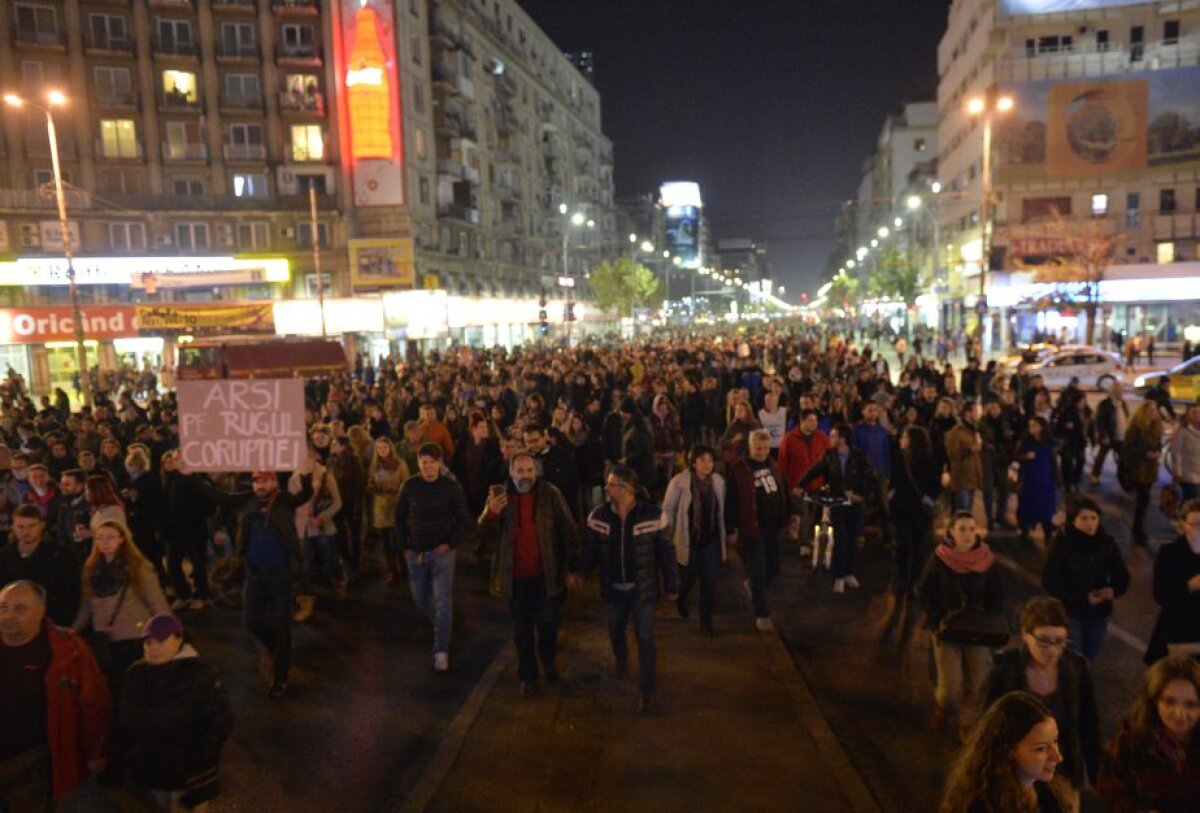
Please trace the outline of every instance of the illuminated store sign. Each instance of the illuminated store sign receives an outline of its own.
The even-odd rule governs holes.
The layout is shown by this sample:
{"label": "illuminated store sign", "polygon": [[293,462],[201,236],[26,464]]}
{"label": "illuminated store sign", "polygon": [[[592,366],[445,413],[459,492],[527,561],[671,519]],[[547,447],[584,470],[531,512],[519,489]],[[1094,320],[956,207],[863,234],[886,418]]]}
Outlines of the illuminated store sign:
{"label": "illuminated store sign", "polygon": [[[169,286],[171,277],[180,276],[195,277],[198,285],[212,282],[212,275],[226,275],[229,279],[222,284],[244,284],[257,274],[259,282],[286,282],[291,278],[288,260],[282,258],[262,259],[244,259],[214,256],[178,257],[115,257],[76,257],[73,264],[78,284],[107,284],[145,286],[147,274],[155,276],[158,286]],[[11,262],[0,262],[0,286],[51,285],[68,285],[66,258],[34,258],[24,257]],[[208,278],[201,281],[201,274]]]}
{"label": "illuminated store sign", "polygon": [[353,163],[352,172],[355,205],[361,207],[404,205],[404,184],[399,86],[396,73],[396,49],[392,4],[372,0],[341,0],[344,65],[340,69],[345,89],[344,97],[349,128],[349,155]]}

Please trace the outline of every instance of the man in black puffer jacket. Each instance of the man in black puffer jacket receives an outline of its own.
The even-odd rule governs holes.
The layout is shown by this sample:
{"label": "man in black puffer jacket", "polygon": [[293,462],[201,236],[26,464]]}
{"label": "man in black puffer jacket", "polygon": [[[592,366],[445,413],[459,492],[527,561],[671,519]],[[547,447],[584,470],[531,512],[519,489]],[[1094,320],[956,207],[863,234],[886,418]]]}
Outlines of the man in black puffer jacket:
{"label": "man in black puffer jacket", "polygon": [[1113,601],[1127,591],[1130,584],[1130,575],[1116,542],[1100,525],[1101,513],[1098,504],[1090,498],[1083,498],[1076,503],[1068,514],[1066,527],[1057,535],[1050,548],[1042,578],[1043,586],[1050,595],[1062,601],[1069,617],[1071,638],[1080,653],[1093,663],[1099,652],[1113,609]]}
{"label": "man in black puffer jacket", "polygon": [[133,664],[125,675],[118,708],[121,730],[127,747],[125,763],[133,787],[161,799],[163,809],[192,808],[215,799],[218,793],[218,769],[220,748],[233,731],[232,707],[220,674],[185,641],[183,625],[173,614],[160,614],[146,622],[142,635],[144,658]]}
{"label": "man in black puffer jacket", "polygon": [[606,480],[605,490],[609,501],[594,508],[588,516],[580,561],[568,579],[568,584],[577,588],[597,564],[601,565],[600,578],[601,593],[608,606],[609,635],[618,674],[624,674],[627,669],[628,648],[626,635],[629,619],[632,614],[638,648],[640,701],[640,712],[649,713],[655,681],[656,647],[654,636],[655,605],[659,598],[660,575],[667,600],[674,601],[678,593],[678,573],[674,548],[668,532],[668,522],[661,508],[638,497],[638,475],[628,467],[618,465],[611,468]]}

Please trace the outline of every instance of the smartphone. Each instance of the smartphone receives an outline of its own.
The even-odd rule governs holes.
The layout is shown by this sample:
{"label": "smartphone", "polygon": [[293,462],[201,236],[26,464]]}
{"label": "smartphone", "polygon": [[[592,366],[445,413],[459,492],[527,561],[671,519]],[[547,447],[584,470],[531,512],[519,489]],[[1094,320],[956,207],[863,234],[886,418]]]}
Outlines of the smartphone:
{"label": "smartphone", "polygon": [[498,498],[504,495],[506,489],[504,484],[493,484],[489,486],[489,496],[493,498]]}

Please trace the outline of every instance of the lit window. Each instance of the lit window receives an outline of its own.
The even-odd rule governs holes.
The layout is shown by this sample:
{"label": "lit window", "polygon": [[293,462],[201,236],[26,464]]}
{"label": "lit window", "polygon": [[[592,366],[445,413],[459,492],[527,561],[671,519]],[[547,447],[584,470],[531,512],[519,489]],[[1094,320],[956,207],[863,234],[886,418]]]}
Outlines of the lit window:
{"label": "lit window", "polygon": [[232,177],[232,189],[235,197],[244,198],[264,198],[268,196],[266,176],[261,173],[234,173]]}
{"label": "lit window", "polygon": [[1176,255],[1174,242],[1159,242],[1156,247],[1156,260],[1158,264],[1168,264],[1174,262]]}
{"label": "lit window", "polygon": [[131,119],[104,119],[100,120],[101,151],[104,158],[138,158],[138,147],[135,122]]}
{"label": "lit window", "polygon": [[166,102],[180,104],[195,104],[198,100],[196,75],[190,72],[175,70],[163,70],[162,75],[162,91]]}
{"label": "lit window", "polygon": [[1108,195],[1103,193],[1096,193],[1091,196],[1091,211],[1093,216],[1102,216],[1107,214],[1109,199]]}
{"label": "lit window", "polygon": [[291,140],[292,160],[297,161],[321,161],[324,157],[324,142],[322,130],[320,125],[306,124],[300,124],[291,126]]}

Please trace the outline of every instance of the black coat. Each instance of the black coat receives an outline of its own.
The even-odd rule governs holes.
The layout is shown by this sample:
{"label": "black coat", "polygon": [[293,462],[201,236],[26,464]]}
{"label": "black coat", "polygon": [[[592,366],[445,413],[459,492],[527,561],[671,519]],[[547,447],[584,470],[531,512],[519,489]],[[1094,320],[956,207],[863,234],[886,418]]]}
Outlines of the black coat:
{"label": "black coat", "polygon": [[81,588],[80,575],[80,562],[71,550],[60,545],[52,538],[44,537],[32,554],[26,557],[20,555],[18,543],[14,540],[0,550],[0,586],[19,580],[29,580],[39,585],[47,592],[47,614],[55,624],[66,627],[73,623],[79,605]]}
{"label": "black coat", "polygon": [[[131,479],[127,488],[125,504],[129,527],[137,544],[145,550],[154,542],[163,508],[164,493],[162,485],[156,475],[146,472],[135,480]],[[150,547],[151,552],[155,549]]]}
{"label": "black coat", "polygon": [[995,565],[983,573],[958,574],[944,563],[935,553],[928,560],[917,588],[918,593],[926,613],[929,628],[936,630],[948,612],[965,607],[1001,612],[1003,602],[1003,590]]}
{"label": "black coat", "polygon": [[580,559],[574,570],[585,577],[599,564],[601,594],[606,600],[610,598],[613,584],[627,580],[635,583],[639,601],[652,604],[659,598],[660,582],[667,593],[678,593],[679,579],[675,550],[669,534],[669,524],[663,511],[656,505],[639,501],[622,521],[614,506],[607,502],[598,505],[588,515]]}
{"label": "black coat", "polygon": [[[1071,651],[1065,651],[1059,661],[1057,689],[1061,711],[1057,720],[1059,727],[1059,744],[1064,758],[1059,772],[1071,778],[1076,787],[1084,787],[1085,773],[1093,784],[1098,774],[1102,748],[1099,713],[1089,666],[1085,658]],[[1025,677],[1028,660],[1028,653],[1022,648],[995,653],[983,696],[983,710],[987,709],[1002,696],[1013,691],[1029,692]]]}
{"label": "black coat", "polygon": [[1145,658],[1148,665],[1168,655],[1168,643],[1189,643],[1200,642],[1200,591],[1189,591],[1187,584],[1190,579],[1200,574],[1200,556],[1191,550],[1186,537],[1180,536],[1173,542],[1159,549],[1154,568],[1153,593],[1161,608]]}
{"label": "black coat", "polygon": [[222,679],[215,669],[186,643],[177,658],[157,667],[143,660],[134,663],[125,674],[118,706],[119,723],[127,749],[125,762],[133,783],[140,789],[189,790],[188,801],[193,804],[215,798],[217,794],[217,769],[221,746],[232,732],[233,720],[231,705]]}
{"label": "black coat", "polygon": [[1116,598],[1128,591],[1130,576],[1115,540],[1101,528],[1094,537],[1089,537],[1072,526],[1067,526],[1056,535],[1049,551],[1042,579],[1043,586],[1049,594],[1061,600],[1071,618],[1084,620],[1108,617],[1113,611],[1113,601],[1107,601],[1094,605],[1088,601],[1087,594],[1103,587],[1111,587]]}
{"label": "black coat", "polygon": [[939,472],[932,457],[919,458],[901,453],[893,456],[889,486],[894,492],[889,505],[892,522],[898,527],[904,524],[921,523],[930,523],[931,515],[926,509],[926,505],[935,506],[941,490]]}
{"label": "black coat", "polygon": [[850,490],[860,497],[865,497],[876,482],[876,476],[873,468],[865,453],[860,449],[850,448],[844,474],[842,469],[837,448],[831,448],[801,476],[796,488],[801,488],[819,477],[823,477],[831,494],[839,496]]}

